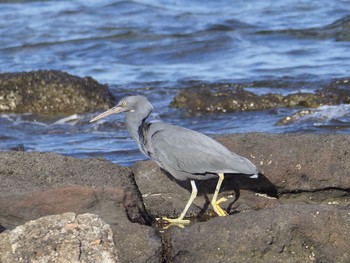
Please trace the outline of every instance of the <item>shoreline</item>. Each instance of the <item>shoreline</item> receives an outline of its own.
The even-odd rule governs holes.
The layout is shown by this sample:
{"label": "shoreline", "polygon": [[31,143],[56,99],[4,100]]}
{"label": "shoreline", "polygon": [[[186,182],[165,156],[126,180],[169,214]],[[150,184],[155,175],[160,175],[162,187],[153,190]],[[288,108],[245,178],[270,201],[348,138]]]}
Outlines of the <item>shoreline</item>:
{"label": "shoreline", "polygon": [[[227,197],[228,201],[221,205],[231,214],[226,217],[211,217],[211,207],[207,203],[212,193],[211,188],[217,182],[197,184],[200,192],[188,214],[193,222],[184,229],[172,227],[163,235],[158,234],[159,228],[154,228],[154,218],[164,216],[172,217],[178,215],[189,195],[186,185],[182,186],[164,174],[153,161],[139,161],[131,167],[123,167],[102,159],[79,159],[50,153],[22,152],[0,152],[0,175],[2,183],[0,194],[0,224],[5,230],[0,235],[0,246],[9,248],[15,244],[26,243],[25,249],[29,251],[40,249],[43,243],[32,243],[34,236],[14,236],[18,227],[24,228],[40,219],[41,224],[47,220],[51,221],[50,215],[58,215],[58,220],[68,212],[73,212],[76,216],[82,214],[95,214],[110,227],[113,234],[112,251],[123,263],[134,259],[135,248],[142,256],[138,262],[185,262],[208,259],[215,260],[219,257],[225,261],[232,259],[241,262],[253,261],[262,262],[260,258],[270,258],[281,261],[292,257],[294,261],[307,260],[316,260],[345,262],[349,259],[348,252],[349,237],[345,233],[349,231],[350,181],[350,167],[348,146],[350,142],[350,135],[280,134],[251,133],[220,136],[216,139],[233,151],[249,158],[255,163],[263,174],[266,180],[226,177],[219,197]],[[24,250],[10,250],[5,253],[16,258],[21,257],[37,259],[41,256],[24,254]],[[53,244],[60,238],[67,238],[59,235],[49,240]],[[226,232],[232,234],[232,240],[224,238]],[[326,235],[334,237],[334,242],[329,242]],[[98,246],[97,255],[106,248]],[[188,234],[196,241],[186,240]],[[208,248],[206,252],[200,249],[201,245]],[[284,237],[289,233],[295,233],[288,238]],[[337,220],[328,220],[332,216]],[[259,237],[251,240],[250,236]],[[205,218],[206,222],[198,222]],[[210,232],[210,236],[202,237]],[[222,239],[220,244],[214,243]],[[212,250],[219,246],[220,250]],[[234,242],[235,249],[231,250]],[[5,256],[3,251],[0,258]]]}

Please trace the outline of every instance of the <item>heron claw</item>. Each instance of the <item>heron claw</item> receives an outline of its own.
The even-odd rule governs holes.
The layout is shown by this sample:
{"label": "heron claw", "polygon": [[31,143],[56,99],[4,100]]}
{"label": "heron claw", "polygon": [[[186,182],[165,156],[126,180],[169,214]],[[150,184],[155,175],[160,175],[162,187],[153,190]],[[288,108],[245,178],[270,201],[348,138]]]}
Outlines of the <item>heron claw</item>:
{"label": "heron claw", "polygon": [[180,218],[170,219],[172,218],[163,217],[162,220],[168,223],[167,225],[163,227],[163,229],[167,229],[173,226],[178,226],[176,227],[184,228],[186,224],[187,225],[190,224],[190,220],[185,220]]}
{"label": "heron claw", "polygon": [[214,210],[218,216],[226,216],[229,214],[218,205],[221,203],[227,201],[227,199],[223,197],[224,198],[221,198],[215,202],[212,203],[212,205]]}

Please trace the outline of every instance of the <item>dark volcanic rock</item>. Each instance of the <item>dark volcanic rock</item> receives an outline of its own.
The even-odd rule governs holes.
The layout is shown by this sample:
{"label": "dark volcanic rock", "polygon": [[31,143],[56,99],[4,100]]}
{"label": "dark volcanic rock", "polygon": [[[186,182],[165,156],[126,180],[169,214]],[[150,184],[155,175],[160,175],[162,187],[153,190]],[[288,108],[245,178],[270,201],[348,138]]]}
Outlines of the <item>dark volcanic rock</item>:
{"label": "dark volcanic rock", "polygon": [[102,85],[90,77],[81,78],[59,71],[51,71],[39,70],[39,71],[12,73],[4,73],[0,74],[0,112],[26,113],[27,112],[42,114],[68,114],[79,113],[101,109],[106,109],[112,106],[114,102],[108,90],[107,85]]}
{"label": "dark volcanic rock", "polygon": [[[132,168],[136,182],[142,195],[146,210],[151,216],[156,218],[164,216],[175,218],[179,216],[184,208],[190,196],[191,188],[189,181],[181,182],[177,181],[165,172],[161,170],[157,164],[152,161],[139,161]],[[275,206],[278,202],[276,199],[263,196],[258,196],[249,191],[239,191],[237,182],[227,177],[224,182],[218,198],[224,197],[229,200],[219,205],[224,209],[234,211],[250,209],[261,209],[267,207]],[[197,181],[198,195],[187,212],[187,216],[193,218],[213,214],[210,202],[217,183],[217,179],[203,181]],[[253,185],[257,182],[253,179],[246,179]],[[236,201],[235,199],[239,194],[239,199]]]}
{"label": "dark volcanic rock", "polygon": [[23,224],[28,221],[47,215],[58,214],[70,211],[78,214],[87,213],[91,213],[98,214],[107,223],[114,226],[124,220],[128,221],[126,214],[128,214],[133,220],[140,219],[141,215],[134,200],[132,199],[131,194],[121,187],[98,186],[94,187],[78,186],[67,186],[41,191],[26,192],[19,194],[11,194],[1,195],[0,204],[0,221],[2,225],[11,228]]}
{"label": "dark volcanic rock", "polygon": [[[79,159],[46,153],[4,152],[0,154],[0,228],[0,261],[15,262],[19,258],[52,256],[51,251],[56,251],[53,257],[64,251],[74,259],[77,245],[82,248],[92,249],[88,256],[115,255],[120,262],[336,262],[349,262],[350,188],[349,135],[287,134],[237,134],[222,136],[217,139],[232,151],[248,158],[257,165],[263,174],[258,180],[236,175],[226,175],[220,195],[229,199],[220,205],[229,212],[230,216],[213,218],[211,214],[192,220],[191,224],[183,229],[171,227],[162,234],[163,246],[154,228],[130,221],[144,223],[148,221],[144,208],[154,217],[168,216],[175,217],[182,211],[189,197],[190,184],[176,182],[152,161],[137,162],[131,170],[100,159]],[[199,195],[187,214],[196,217],[212,210],[210,202],[217,180],[197,182]],[[101,220],[94,217],[80,228],[76,225],[78,216],[74,215],[71,223],[65,223],[65,214],[57,215],[58,220],[50,222],[48,228],[40,216],[72,212],[76,214],[93,213],[110,225],[111,232]],[[21,225],[13,232],[9,230],[31,219],[40,220]],[[265,195],[257,195],[256,191],[279,197],[275,199]],[[15,240],[11,234],[26,233]],[[74,237],[61,229],[75,232]],[[86,231],[87,235],[78,236],[81,230]],[[87,227],[95,224],[98,229]],[[88,233],[100,233],[95,236]],[[91,242],[91,236],[97,237]]]}
{"label": "dark volcanic rock", "polygon": [[[253,179],[242,176],[234,176],[226,175],[220,195],[229,200],[220,204],[225,209],[232,212],[269,207],[275,206],[280,201],[262,196],[256,196],[252,192],[261,192],[284,197],[279,200],[284,202],[285,193],[298,194],[305,192],[310,194],[298,198],[305,202],[319,202],[326,203],[330,202],[349,203],[350,177],[350,163],[349,155],[350,135],[317,135],[311,134],[307,135],[297,134],[290,135],[258,134],[239,134],[222,136],[217,139],[232,151],[248,158],[257,166],[264,175],[257,179]],[[180,214],[189,198],[190,194],[190,186],[188,182],[181,184],[172,179],[153,162],[137,162],[132,168],[136,182],[142,195],[146,210],[154,217],[168,216],[175,217]],[[196,217],[208,210],[213,210],[209,204],[218,180],[214,179],[209,181],[197,182],[198,189],[200,193],[187,213],[188,216]],[[238,196],[238,201],[233,203]],[[251,191],[241,191],[246,189]]]}
{"label": "dark volcanic rock", "polygon": [[[314,93],[307,93],[303,92],[295,93],[284,96],[277,94],[273,94],[257,95],[244,89],[246,87],[260,87],[269,83],[260,82],[245,84],[216,84],[196,86],[188,88],[182,89],[173,100],[170,106],[185,109],[187,113],[192,114],[196,113],[217,112],[227,112],[242,111],[261,110],[282,107],[299,107],[316,108],[323,105],[335,105],[343,103],[350,103],[350,93],[348,79],[340,79],[332,82],[325,86],[325,88],[319,89]],[[291,86],[293,83],[275,83],[272,81],[268,84],[273,87],[281,88],[285,85]],[[303,85],[303,83],[296,83],[296,85]]]}
{"label": "dark volcanic rock", "polygon": [[231,150],[249,158],[272,183],[277,189],[279,193],[291,192],[314,191],[318,191],[331,188],[333,189],[346,190],[350,190],[350,159],[349,154],[350,136],[329,134],[325,135],[311,134],[291,134],[285,135],[252,133],[254,134],[240,134],[223,136],[217,139]]}
{"label": "dark volcanic rock", "polygon": [[114,234],[113,238],[115,245],[119,248],[118,252],[119,262],[161,262],[162,248],[160,239],[156,235],[155,230],[148,226],[131,222],[148,223],[148,218],[145,213],[143,204],[129,168],[118,166],[105,160],[93,159],[79,159],[48,153],[1,152],[0,157],[0,178],[1,182],[0,191],[0,225],[9,229],[24,223],[29,220],[52,214],[58,214],[72,211],[78,214],[87,213],[98,214],[104,221],[110,225]]}
{"label": "dark volcanic rock", "polygon": [[[178,185],[172,178],[167,176],[165,172],[161,170],[157,164],[152,161],[140,161],[133,165],[132,170],[137,184],[142,195],[146,210],[151,216],[156,217],[166,216],[173,217],[179,216],[190,196],[190,192],[186,189]],[[187,213],[188,216],[197,216],[200,212],[206,201],[201,198],[196,198],[193,204],[189,209]],[[190,186],[188,182],[184,182],[185,185]]]}
{"label": "dark volcanic rock", "polygon": [[103,159],[91,158],[93,159],[79,159],[51,153],[29,152],[0,152],[0,177],[1,181],[0,188],[0,194],[15,193],[21,193],[30,191],[43,190],[69,185],[92,186],[109,186],[113,187],[120,186],[130,190],[133,193],[136,189],[131,172],[129,168],[117,165]]}
{"label": "dark volcanic rock", "polygon": [[197,223],[183,229],[173,228],[169,240],[168,262],[259,262],[350,262],[350,256],[349,252],[350,246],[350,211],[349,207],[330,205],[289,204],[269,209],[254,211],[249,211],[225,217],[217,217],[205,223]]}

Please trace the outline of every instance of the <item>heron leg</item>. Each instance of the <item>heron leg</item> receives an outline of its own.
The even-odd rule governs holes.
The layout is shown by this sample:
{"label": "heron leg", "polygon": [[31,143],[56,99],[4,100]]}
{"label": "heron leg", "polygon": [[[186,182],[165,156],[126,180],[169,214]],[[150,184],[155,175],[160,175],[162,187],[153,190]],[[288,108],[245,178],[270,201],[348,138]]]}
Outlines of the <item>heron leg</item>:
{"label": "heron leg", "polygon": [[211,204],[212,205],[214,210],[217,214],[219,216],[224,216],[228,215],[227,212],[222,209],[219,205],[220,203],[225,201],[227,200],[226,198],[222,198],[218,200],[217,199],[219,191],[220,191],[221,185],[224,179],[224,174],[222,173],[220,173],[218,174],[219,178],[214,194],[212,199]]}
{"label": "heron leg", "polygon": [[185,217],[187,211],[196,197],[197,195],[197,188],[194,180],[189,181],[191,182],[192,189],[190,198],[187,203],[184,209],[179,217],[175,219],[171,219],[169,218],[163,217],[163,221],[164,220],[170,223],[181,224],[189,224],[190,222],[190,220],[186,220],[182,219]]}

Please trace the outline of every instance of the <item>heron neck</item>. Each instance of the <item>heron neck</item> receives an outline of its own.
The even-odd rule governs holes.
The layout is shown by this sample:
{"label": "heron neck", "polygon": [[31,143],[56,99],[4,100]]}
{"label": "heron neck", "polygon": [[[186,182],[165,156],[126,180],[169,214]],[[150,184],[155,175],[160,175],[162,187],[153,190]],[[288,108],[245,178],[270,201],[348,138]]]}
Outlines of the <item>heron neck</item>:
{"label": "heron neck", "polygon": [[140,136],[142,136],[139,131],[146,123],[146,119],[147,119],[149,114],[145,116],[141,116],[136,114],[133,112],[127,112],[125,116],[125,121],[127,129],[132,137],[137,143],[139,146],[140,144]]}

